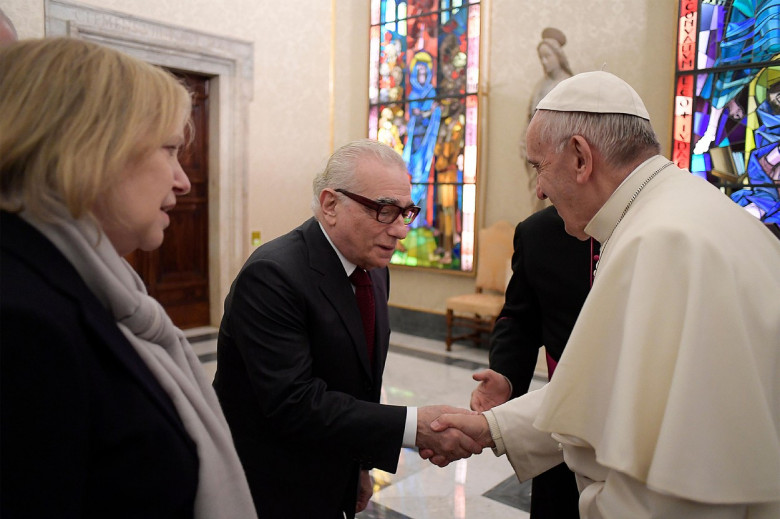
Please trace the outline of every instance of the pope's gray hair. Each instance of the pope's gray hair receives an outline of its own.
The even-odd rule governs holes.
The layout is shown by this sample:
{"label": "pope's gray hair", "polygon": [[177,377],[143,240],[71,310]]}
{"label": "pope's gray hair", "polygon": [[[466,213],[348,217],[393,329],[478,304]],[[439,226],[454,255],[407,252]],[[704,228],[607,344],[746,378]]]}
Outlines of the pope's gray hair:
{"label": "pope's gray hair", "polygon": [[555,153],[560,153],[569,139],[575,135],[580,135],[591,145],[597,148],[607,162],[615,166],[624,166],[634,161],[638,157],[649,153],[658,154],[661,148],[656,134],[648,120],[636,116],[625,114],[578,112],[562,112],[546,110],[537,110],[534,118],[538,127],[538,134],[541,141],[551,143],[555,146]]}
{"label": "pope's gray hair", "polygon": [[382,163],[389,166],[395,166],[406,170],[406,165],[402,157],[391,147],[383,143],[369,139],[362,139],[347,144],[336,150],[330,157],[324,170],[313,179],[313,197],[311,206],[314,214],[318,216],[320,205],[319,197],[322,191],[327,188],[336,189],[341,188],[352,192],[357,189],[355,174],[360,162],[367,158],[373,158]]}

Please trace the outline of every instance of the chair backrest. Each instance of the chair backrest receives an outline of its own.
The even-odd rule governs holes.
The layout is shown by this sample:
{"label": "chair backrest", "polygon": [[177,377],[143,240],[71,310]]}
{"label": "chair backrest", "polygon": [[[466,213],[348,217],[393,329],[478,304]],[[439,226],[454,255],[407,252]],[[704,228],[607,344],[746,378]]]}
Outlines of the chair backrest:
{"label": "chair backrest", "polygon": [[476,290],[489,290],[501,293],[505,292],[511,273],[511,259],[513,251],[513,245],[514,227],[506,221],[501,220],[486,228],[480,230],[478,236],[478,250],[476,284]]}

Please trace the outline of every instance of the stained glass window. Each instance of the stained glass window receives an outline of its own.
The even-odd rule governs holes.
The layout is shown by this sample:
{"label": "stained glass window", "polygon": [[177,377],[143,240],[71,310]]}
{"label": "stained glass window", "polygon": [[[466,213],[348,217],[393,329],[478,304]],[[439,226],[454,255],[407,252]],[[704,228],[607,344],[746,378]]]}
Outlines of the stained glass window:
{"label": "stained glass window", "polygon": [[673,159],[677,165],[705,178],[719,187],[737,203],[768,224],[780,224],[780,0],[680,0],[679,14],[673,140]]}
{"label": "stained glass window", "polygon": [[369,137],[387,143],[404,157],[410,176],[413,201],[422,209],[390,261],[394,264],[462,271],[473,270],[474,252],[477,163],[477,134],[480,27],[480,1],[456,0],[371,0],[369,103]]}

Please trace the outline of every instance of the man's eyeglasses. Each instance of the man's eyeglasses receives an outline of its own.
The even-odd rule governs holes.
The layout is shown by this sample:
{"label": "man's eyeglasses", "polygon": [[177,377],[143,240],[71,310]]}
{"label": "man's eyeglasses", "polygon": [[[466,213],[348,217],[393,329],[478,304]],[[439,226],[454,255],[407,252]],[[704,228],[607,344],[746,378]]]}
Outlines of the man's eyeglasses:
{"label": "man's eyeglasses", "polygon": [[408,225],[412,223],[420,211],[420,207],[413,205],[403,208],[394,204],[384,203],[380,203],[357,194],[339,188],[334,190],[340,193],[370,209],[376,211],[376,220],[381,223],[390,224],[396,221],[399,215],[403,216],[404,225]]}

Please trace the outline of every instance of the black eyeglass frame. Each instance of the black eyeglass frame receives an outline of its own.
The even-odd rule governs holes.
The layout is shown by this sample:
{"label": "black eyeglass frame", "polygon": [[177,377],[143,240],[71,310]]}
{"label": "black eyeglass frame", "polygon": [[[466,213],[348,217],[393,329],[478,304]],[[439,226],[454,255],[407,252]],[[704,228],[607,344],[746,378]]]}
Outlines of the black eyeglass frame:
{"label": "black eyeglass frame", "polygon": [[[399,215],[403,215],[404,224],[408,225],[412,223],[420,212],[421,208],[415,205],[411,205],[404,208],[395,204],[387,203],[382,203],[348,191],[344,189],[339,188],[334,190],[342,194],[366,207],[375,211],[375,217],[378,222],[386,224],[392,224],[397,219]],[[390,219],[390,215],[383,217],[381,216],[386,208],[393,208],[395,213]]]}

